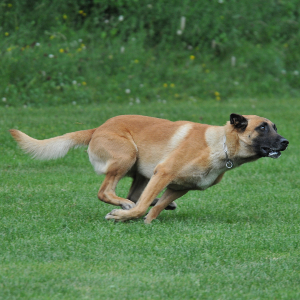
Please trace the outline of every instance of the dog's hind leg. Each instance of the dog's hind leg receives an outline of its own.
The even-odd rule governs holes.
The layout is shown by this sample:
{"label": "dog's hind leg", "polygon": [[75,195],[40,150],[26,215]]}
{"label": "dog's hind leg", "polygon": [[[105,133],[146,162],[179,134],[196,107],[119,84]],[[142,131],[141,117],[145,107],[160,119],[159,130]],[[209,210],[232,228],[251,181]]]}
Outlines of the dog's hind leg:
{"label": "dog's hind leg", "polygon": [[99,136],[98,134],[97,140],[92,140],[88,151],[90,156],[90,160],[98,174],[104,173],[106,176],[98,192],[98,198],[102,201],[113,205],[120,206],[124,209],[131,209],[136,205],[133,201],[117,196],[115,192],[116,187],[120,179],[124,177],[136,162],[136,157],[137,151],[132,141],[124,137],[118,136],[112,136],[112,133],[108,139],[106,136]]}
{"label": "dog's hind leg", "polygon": [[135,203],[130,200],[124,198],[118,197],[115,193],[115,189],[119,181],[123,176],[120,174],[116,174],[108,173],[105,178],[98,192],[98,199],[106,203],[122,207],[122,209],[130,209],[134,207]]}
{"label": "dog's hind leg", "polygon": [[[149,179],[138,173],[136,173],[133,180],[130,190],[128,194],[127,198],[135,203],[138,201],[142,193],[147,185],[149,181]],[[164,208],[167,210],[175,210],[177,206],[175,202],[172,202]],[[159,198],[155,198],[151,204],[150,206],[155,206],[156,204],[159,200]]]}
{"label": "dog's hind leg", "polygon": [[135,203],[137,202],[146,186],[149,180],[150,179],[148,179],[142,175],[136,172],[133,178],[133,179],[127,198]]}

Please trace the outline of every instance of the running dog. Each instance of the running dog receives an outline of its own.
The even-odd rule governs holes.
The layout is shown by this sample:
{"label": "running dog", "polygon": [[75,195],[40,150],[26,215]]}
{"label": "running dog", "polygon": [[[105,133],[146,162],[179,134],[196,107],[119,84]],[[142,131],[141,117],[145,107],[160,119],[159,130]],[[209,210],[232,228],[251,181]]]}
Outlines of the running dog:
{"label": "running dog", "polygon": [[[175,209],[176,205],[173,201],[184,195],[191,190],[204,190],[220,182],[225,172],[235,168],[245,163],[254,161],[262,157],[278,158],[287,147],[289,143],[287,139],[278,134],[275,124],[265,118],[253,115],[230,114],[230,120],[223,126],[214,126],[186,121],[172,122],[168,120],[144,116],[132,115],[124,115],[111,118],[98,128],[68,133],[64,135],[44,140],[35,140],[17,129],[10,129],[11,134],[23,150],[38,159],[54,159],[65,156],[70,148],[88,145],[89,160],[98,174],[105,174],[105,178],[98,192],[98,198],[107,203],[122,207],[122,209],[113,209],[105,218],[121,221],[139,218],[145,214],[150,205],[154,206],[146,216],[145,223],[149,223],[158,216],[163,209]],[[133,181],[127,199],[116,196],[115,190],[119,180],[126,175],[132,177]],[[157,200],[158,194],[165,189],[163,195]]]}

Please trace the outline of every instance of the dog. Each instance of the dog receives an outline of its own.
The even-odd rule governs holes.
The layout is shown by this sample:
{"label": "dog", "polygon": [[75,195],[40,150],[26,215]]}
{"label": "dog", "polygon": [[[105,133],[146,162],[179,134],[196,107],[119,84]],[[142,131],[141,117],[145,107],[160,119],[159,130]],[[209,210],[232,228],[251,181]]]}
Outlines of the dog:
{"label": "dog", "polygon": [[[147,211],[150,205],[154,206],[145,217],[145,223],[149,223],[158,216],[163,209],[176,209],[175,201],[191,190],[204,190],[220,182],[225,172],[246,163],[254,161],[262,157],[278,158],[288,145],[289,141],[277,133],[277,129],[274,123],[265,118],[253,115],[241,115],[232,113],[230,119],[224,126],[214,126],[186,121],[180,121],[172,122],[168,120],[138,115],[123,115],[114,117],[108,120],[98,128],[68,133],[64,135],[44,140],[35,140],[19,130],[11,129],[10,133],[24,151],[39,159],[54,159],[65,156],[70,148],[87,145],[89,158],[97,174],[105,174],[105,178],[98,192],[98,198],[102,201],[123,208],[113,210],[104,218],[119,221],[125,221],[142,217]],[[115,190],[120,179],[127,175],[134,179],[126,199],[116,195]],[[156,198],[165,188],[164,192],[160,198]]]}

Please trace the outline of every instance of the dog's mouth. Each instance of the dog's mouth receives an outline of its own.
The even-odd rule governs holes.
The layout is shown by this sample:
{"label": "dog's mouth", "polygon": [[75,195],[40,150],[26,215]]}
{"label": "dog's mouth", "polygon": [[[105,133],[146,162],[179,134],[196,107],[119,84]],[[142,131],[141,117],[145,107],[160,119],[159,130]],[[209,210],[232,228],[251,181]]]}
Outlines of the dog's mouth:
{"label": "dog's mouth", "polygon": [[276,159],[280,157],[281,155],[281,151],[282,151],[284,150],[279,151],[279,150],[272,149],[268,147],[261,147],[262,154],[266,157],[268,157]]}

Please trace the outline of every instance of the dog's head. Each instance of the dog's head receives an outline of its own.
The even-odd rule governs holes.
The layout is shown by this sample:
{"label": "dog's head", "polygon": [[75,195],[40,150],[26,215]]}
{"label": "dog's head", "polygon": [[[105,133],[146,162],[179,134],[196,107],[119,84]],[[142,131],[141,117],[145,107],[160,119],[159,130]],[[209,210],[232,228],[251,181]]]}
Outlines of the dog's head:
{"label": "dog's head", "polygon": [[277,133],[276,125],[269,120],[268,119],[253,115],[246,115],[230,114],[230,123],[233,128],[237,133],[239,135],[239,139],[244,142],[245,146],[250,151],[257,157],[266,157],[277,158],[281,156],[281,151],[285,151],[289,143],[289,141]]}

